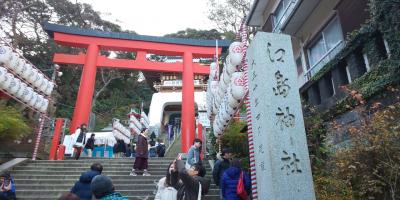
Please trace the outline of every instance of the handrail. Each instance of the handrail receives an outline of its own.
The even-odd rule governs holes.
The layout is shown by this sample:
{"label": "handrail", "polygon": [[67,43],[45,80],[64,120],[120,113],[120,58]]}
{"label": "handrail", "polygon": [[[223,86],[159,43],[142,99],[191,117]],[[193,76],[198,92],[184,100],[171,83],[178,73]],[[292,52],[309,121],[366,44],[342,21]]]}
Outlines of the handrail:
{"label": "handrail", "polygon": [[326,58],[329,56],[333,56],[330,54],[345,41],[342,40],[338,42],[334,45],[334,47],[332,48],[321,57],[315,64],[311,66],[311,68],[307,70],[304,74],[304,76],[306,79],[307,82],[313,75],[311,72]]}

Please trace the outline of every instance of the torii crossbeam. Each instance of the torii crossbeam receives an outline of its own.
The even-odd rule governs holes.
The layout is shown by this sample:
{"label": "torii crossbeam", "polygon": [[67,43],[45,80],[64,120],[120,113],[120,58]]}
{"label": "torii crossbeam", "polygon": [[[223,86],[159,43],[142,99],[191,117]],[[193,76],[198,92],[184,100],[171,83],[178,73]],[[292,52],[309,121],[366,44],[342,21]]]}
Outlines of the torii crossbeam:
{"label": "torii crossbeam", "polygon": [[[45,23],[44,28],[57,44],[73,47],[83,48],[87,49],[86,54],[72,55],[59,53],[55,53],[53,60],[54,63],[65,64],[74,64],[83,65],[81,80],[76,103],[70,129],[72,133],[82,123],[88,124],[91,108],[91,104],[95,86],[96,75],[96,71],[98,67],[152,71],[182,73],[182,152],[187,152],[194,140],[195,128],[194,84],[194,74],[209,74],[209,67],[192,62],[194,57],[205,58],[214,58],[216,51],[215,44],[215,40],[202,40],[170,38],[138,35],[123,33],[107,32],[83,29],[47,23]],[[117,51],[136,52],[136,60],[120,59],[110,59],[99,54],[100,50]],[[153,54],[183,57],[183,63],[174,63],[154,62],[146,60],[146,54]],[[223,48],[229,47],[230,41],[220,39],[219,43],[218,54],[220,55]]]}

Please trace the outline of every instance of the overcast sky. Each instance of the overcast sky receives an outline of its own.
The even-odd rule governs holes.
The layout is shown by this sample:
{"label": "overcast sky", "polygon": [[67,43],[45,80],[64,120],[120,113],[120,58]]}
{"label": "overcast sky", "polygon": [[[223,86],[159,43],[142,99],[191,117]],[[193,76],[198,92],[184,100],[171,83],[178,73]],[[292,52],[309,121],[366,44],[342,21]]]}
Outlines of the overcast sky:
{"label": "overcast sky", "polygon": [[[96,11],[101,11],[103,19],[119,24],[124,30],[131,30],[135,31],[139,34],[146,35],[161,36],[169,33],[173,33],[187,28],[202,29],[208,30],[216,27],[207,19],[207,4],[208,0],[77,0],[80,3],[86,3],[91,4]],[[76,0],[70,0],[74,3]]]}

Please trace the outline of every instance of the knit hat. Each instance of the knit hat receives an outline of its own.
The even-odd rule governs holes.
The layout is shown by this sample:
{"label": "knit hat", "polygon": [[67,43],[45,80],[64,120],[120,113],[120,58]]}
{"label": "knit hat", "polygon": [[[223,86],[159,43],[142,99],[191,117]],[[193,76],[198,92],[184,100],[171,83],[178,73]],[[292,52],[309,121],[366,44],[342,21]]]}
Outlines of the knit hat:
{"label": "knit hat", "polygon": [[222,150],[221,155],[222,156],[223,156],[228,153],[232,153],[232,150],[230,148],[226,148]]}
{"label": "knit hat", "polygon": [[92,192],[97,199],[101,198],[105,196],[114,192],[114,186],[110,178],[104,175],[96,175],[91,182],[91,188]]}

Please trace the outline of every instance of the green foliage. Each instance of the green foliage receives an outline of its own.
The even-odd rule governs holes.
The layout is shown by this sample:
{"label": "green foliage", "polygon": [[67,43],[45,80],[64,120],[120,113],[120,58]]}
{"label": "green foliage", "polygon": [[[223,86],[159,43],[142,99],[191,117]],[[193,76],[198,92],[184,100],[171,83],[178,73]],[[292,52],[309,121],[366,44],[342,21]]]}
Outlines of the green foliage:
{"label": "green foliage", "polygon": [[31,129],[20,112],[18,111],[13,107],[11,107],[0,105],[0,139],[17,139],[22,137],[30,133]]}
{"label": "green foliage", "polygon": [[224,135],[221,137],[222,147],[223,148],[230,148],[232,149],[234,154],[238,157],[248,157],[248,148],[247,133],[242,133],[241,130],[246,126],[246,122],[242,121],[237,121],[239,122],[232,122],[225,132],[224,131]]}
{"label": "green foliage", "polygon": [[350,130],[353,138],[353,145],[349,148],[343,150],[333,157],[332,163],[335,167],[335,173],[337,173],[338,177],[350,184],[353,189],[355,198],[360,199],[400,199],[400,188],[396,187],[400,184],[400,151],[400,103],[397,103],[375,113],[370,121],[365,121],[361,127],[355,127]]}
{"label": "green foliage", "polygon": [[319,113],[313,108],[309,108],[310,110],[310,114],[304,118],[305,123],[307,142],[309,149],[309,154],[311,162],[311,165],[313,169],[319,168],[325,164],[325,160],[327,156],[327,151],[325,146],[324,145],[324,140],[326,136],[326,128],[323,119]]}
{"label": "green foliage", "polygon": [[353,194],[353,192],[350,186],[344,181],[335,177],[330,174],[314,174],[313,176],[314,186],[316,194],[316,198],[319,200],[352,200],[354,199]]}
{"label": "green foliage", "polygon": [[206,145],[210,158],[208,159],[216,160],[216,158],[218,150],[216,142],[217,138],[215,137],[212,129],[208,132],[207,137]]}

